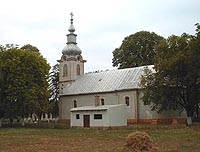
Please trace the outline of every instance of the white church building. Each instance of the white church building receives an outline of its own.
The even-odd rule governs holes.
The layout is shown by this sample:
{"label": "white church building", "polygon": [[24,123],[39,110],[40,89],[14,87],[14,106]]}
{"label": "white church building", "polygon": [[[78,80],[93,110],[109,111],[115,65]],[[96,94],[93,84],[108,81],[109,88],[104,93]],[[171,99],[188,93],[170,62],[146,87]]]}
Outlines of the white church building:
{"label": "white church building", "polygon": [[[71,15],[71,22],[70,26],[68,30],[70,34],[67,34],[67,41],[66,45],[63,49],[61,58],[59,61],[60,65],[59,66],[60,70],[59,79],[59,94],[60,98],[59,107],[59,122],[66,122],[74,121],[70,123],[75,125],[77,120],[71,120],[72,118],[76,119],[76,115],[80,122],[80,120],[84,121],[84,113],[82,113],[81,110],[85,112],[85,115],[89,115],[92,119],[92,115],[99,114],[91,110],[87,109],[88,106],[93,106],[98,111],[97,109],[107,105],[114,105],[125,104],[126,106],[127,117],[126,118],[128,123],[146,122],[150,122],[155,121],[159,123],[170,123],[174,118],[179,122],[185,122],[185,115],[182,113],[174,111],[170,111],[159,114],[155,111],[151,111],[150,106],[143,103],[141,98],[143,95],[143,89],[140,85],[141,76],[144,72],[145,66],[141,67],[113,70],[97,73],[84,74],[84,65],[87,61],[83,58],[81,49],[77,46],[75,30],[73,23],[73,15]],[[118,115],[112,115],[111,119],[115,119]],[[83,121],[78,124],[84,126]],[[148,68],[153,69],[152,65],[148,66]],[[120,110],[117,111],[120,115]],[[80,112],[75,114],[76,111]]]}

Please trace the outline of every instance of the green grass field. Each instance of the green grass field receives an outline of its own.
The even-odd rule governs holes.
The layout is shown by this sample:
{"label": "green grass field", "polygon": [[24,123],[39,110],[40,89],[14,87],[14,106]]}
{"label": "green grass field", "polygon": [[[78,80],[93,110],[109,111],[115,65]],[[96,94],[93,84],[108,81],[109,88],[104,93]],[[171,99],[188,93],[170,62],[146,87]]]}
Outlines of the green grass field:
{"label": "green grass field", "polygon": [[127,138],[128,134],[134,131],[143,131],[147,132],[150,136],[156,143],[159,148],[160,152],[200,152],[200,125],[196,125],[191,127],[187,127],[183,125],[174,126],[166,125],[154,125],[156,126],[148,125],[133,125],[130,129],[108,130],[82,129],[42,129],[20,128],[0,128],[0,152],[124,152],[123,146],[125,145]]}

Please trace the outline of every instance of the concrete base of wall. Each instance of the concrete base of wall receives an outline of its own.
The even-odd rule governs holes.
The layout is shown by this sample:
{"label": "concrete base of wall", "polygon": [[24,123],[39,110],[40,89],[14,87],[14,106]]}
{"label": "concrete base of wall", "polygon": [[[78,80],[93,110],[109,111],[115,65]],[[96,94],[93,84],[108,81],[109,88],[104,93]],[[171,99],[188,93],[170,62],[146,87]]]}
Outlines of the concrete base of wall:
{"label": "concrete base of wall", "polygon": [[[151,124],[185,124],[186,122],[186,118],[161,118],[151,119],[143,118],[141,119],[128,119],[127,122],[129,124],[146,123]],[[128,126],[111,126],[107,127],[97,126],[90,126],[90,128],[98,128],[96,129],[101,128],[125,128]],[[58,122],[60,123],[64,123],[70,125],[70,119],[59,119]],[[78,126],[75,128],[83,128],[85,127]]]}
{"label": "concrete base of wall", "polygon": [[63,123],[71,125],[70,124],[70,119],[60,119],[59,118],[58,123]]}
{"label": "concrete base of wall", "polygon": [[[116,129],[120,129],[127,128],[127,126],[90,126],[89,128],[95,129],[104,130]],[[73,126],[70,128],[84,128],[86,127],[80,126]]]}
{"label": "concrete base of wall", "polygon": [[127,120],[128,124],[142,123],[157,124],[185,124],[186,122],[186,118],[161,118],[151,119],[143,118],[141,119],[129,119]]}

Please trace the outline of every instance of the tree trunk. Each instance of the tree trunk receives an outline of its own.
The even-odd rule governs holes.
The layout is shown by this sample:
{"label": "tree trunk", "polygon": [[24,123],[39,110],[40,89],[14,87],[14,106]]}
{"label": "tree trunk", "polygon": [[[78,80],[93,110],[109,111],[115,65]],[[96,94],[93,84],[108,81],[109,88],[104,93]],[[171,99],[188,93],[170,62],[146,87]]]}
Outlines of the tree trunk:
{"label": "tree trunk", "polygon": [[2,127],[2,118],[0,118],[0,127]]}
{"label": "tree trunk", "polygon": [[21,124],[23,128],[25,125],[24,115],[23,117],[22,115],[22,119]]}
{"label": "tree trunk", "polygon": [[192,124],[192,119],[193,111],[189,108],[186,109],[187,115],[187,119],[186,124],[187,126],[191,126]]}
{"label": "tree trunk", "polygon": [[192,117],[188,117],[187,115],[187,126],[191,126],[192,124]]}
{"label": "tree trunk", "polygon": [[197,104],[196,109],[196,116],[198,120],[199,117],[199,106]]}
{"label": "tree trunk", "polygon": [[24,128],[25,124],[24,119],[22,119],[22,125]]}
{"label": "tree trunk", "polygon": [[13,124],[13,118],[9,118],[9,122],[12,126]]}

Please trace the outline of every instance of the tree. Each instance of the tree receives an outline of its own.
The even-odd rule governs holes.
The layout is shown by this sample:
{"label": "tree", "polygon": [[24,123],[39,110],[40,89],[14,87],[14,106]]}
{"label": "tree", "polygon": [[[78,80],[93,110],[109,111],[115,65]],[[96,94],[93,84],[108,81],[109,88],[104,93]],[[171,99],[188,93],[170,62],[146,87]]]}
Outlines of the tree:
{"label": "tree", "polygon": [[58,114],[58,110],[59,94],[59,64],[55,64],[57,65],[54,65],[51,72],[50,71],[49,84],[49,92],[50,98],[49,96],[50,101],[51,109],[50,107],[50,112],[55,116],[59,115]]}
{"label": "tree", "polygon": [[3,62],[2,63],[1,61],[3,61],[3,57],[3,53],[9,49],[14,48],[18,48],[18,45],[10,44],[6,44],[5,46],[1,45],[0,45],[0,128],[2,125],[2,119],[4,116],[6,112],[6,107],[7,109],[6,102],[5,87],[4,83],[5,85],[4,79],[5,81],[5,75],[4,75],[1,67],[2,67]]}
{"label": "tree", "polygon": [[47,112],[48,108],[48,80],[47,82],[50,67],[46,60],[42,56],[38,51],[29,50],[28,48],[24,49],[20,49],[16,47],[10,48],[5,47],[4,51],[1,52],[0,59],[1,82],[4,89],[1,92],[5,104],[4,106],[6,110],[5,114],[8,118],[19,117],[23,117],[27,116],[32,113],[40,114],[43,112]]}
{"label": "tree", "polygon": [[39,52],[39,49],[36,47],[29,44],[27,44],[22,47],[21,48],[21,49],[26,50]]}
{"label": "tree", "polygon": [[[3,77],[2,73],[1,68],[0,68],[0,127],[2,126],[2,119],[5,113],[5,112],[4,109],[5,111],[5,106],[3,92],[4,88],[3,87]],[[4,46],[0,45],[0,58],[1,60],[1,56],[4,50]],[[0,66],[1,67],[1,63],[0,61]]]}
{"label": "tree", "polygon": [[164,38],[154,33],[155,32],[140,31],[125,38],[122,43],[120,47],[115,49],[113,52],[113,57],[112,62],[114,67],[115,66],[121,68],[128,68],[154,64],[154,57],[157,51],[156,52],[155,45],[157,45],[161,40],[165,39]]}
{"label": "tree", "polygon": [[[144,87],[144,94],[143,98],[144,102],[148,104],[152,104],[152,110],[156,110],[159,112],[163,112],[161,111],[170,109],[179,110],[185,110],[187,115],[187,124],[189,125],[193,124],[191,118],[194,114],[195,109],[198,108],[200,101],[200,67],[199,69],[200,61],[200,36],[198,32],[196,35],[189,35],[184,33],[180,36],[171,35],[167,40],[164,40],[156,47],[157,51],[155,63],[155,71],[153,73],[146,69],[146,73],[143,77],[142,84]],[[199,28],[198,26],[197,32]]]}

